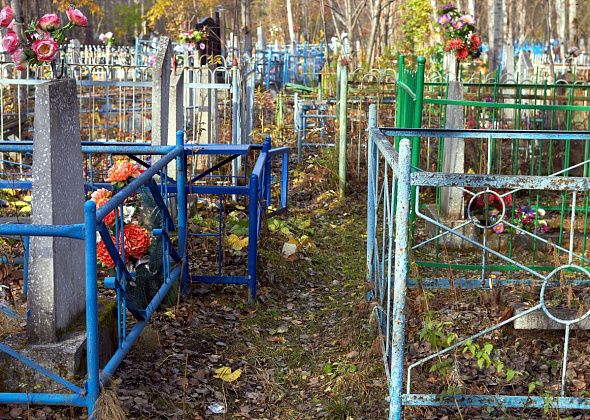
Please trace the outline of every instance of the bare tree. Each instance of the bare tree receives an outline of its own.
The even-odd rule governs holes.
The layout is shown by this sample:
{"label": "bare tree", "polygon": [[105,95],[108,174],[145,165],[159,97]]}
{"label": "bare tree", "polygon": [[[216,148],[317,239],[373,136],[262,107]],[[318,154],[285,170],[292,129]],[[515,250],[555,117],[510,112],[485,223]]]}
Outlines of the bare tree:
{"label": "bare tree", "polygon": [[568,21],[569,25],[568,42],[568,48],[578,46],[579,42],[578,37],[577,4],[577,0],[569,0]]}
{"label": "bare tree", "polygon": [[501,20],[503,9],[503,0],[488,0],[488,38],[490,47],[489,52],[489,67],[492,71],[496,70],[499,64],[502,39],[502,29]]}

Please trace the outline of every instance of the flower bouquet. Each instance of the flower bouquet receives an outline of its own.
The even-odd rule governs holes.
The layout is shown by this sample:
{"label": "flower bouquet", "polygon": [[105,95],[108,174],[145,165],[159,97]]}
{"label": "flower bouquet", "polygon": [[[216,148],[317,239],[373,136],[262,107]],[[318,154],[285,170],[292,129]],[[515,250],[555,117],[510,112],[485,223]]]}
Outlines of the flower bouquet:
{"label": "flower bouquet", "polygon": [[458,67],[461,61],[465,61],[469,59],[477,59],[481,54],[481,38],[476,29],[475,24],[475,20],[473,16],[460,11],[451,2],[442,6],[438,13],[439,16],[437,22],[443,31],[444,37],[444,51],[453,53],[457,61],[457,75],[459,74]]}
{"label": "flower bouquet", "polygon": [[[147,187],[142,187],[137,192],[126,199],[124,204],[109,213],[103,220],[112,241],[118,247],[118,252],[129,272],[134,273],[132,281],[128,281],[124,286],[132,308],[137,309],[145,308],[160,288],[162,281],[162,243],[161,238],[152,238],[151,231],[144,226],[151,228],[161,223],[161,213]],[[96,203],[97,209],[103,206],[119,191],[144,172],[135,164],[127,160],[116,161],[109,169],[105,180],[111,184],[111,188],[102,188],[92,192],[90,199]],[[105,270],[110,271],[115,269],[116,265],[102,238],[97,245],[97,261]]]}
{"label": "flower bouquet", "polygon": [[[22,71],[29,67],[34,67],[47,63],[53,63],[60,48],[66,42],[66,32],[74,27],[88,27],[88,21],[81,11],[71,6],[66,12],[68,22],[63,25],[60,17],[56,14],[47,14],[37,19],[33,19],[30,24],[23,32],[24,39],[20,39],[14,29],[15,22],[13,16],[13,12],[9,5],[0,10],[0,27],[7,28],[2,40],[2,47],[10,55],[12,60],[16,65],[17,70]],[[55,68],[53,67],[55,76]]]}
{"label": "flower bouquet", "polygon": [[207,48],[205,42],[207,39],[207,35],[205,31],[195,30],[191,31],[187,31],[183,32],[179,35],[179,39],[180,43],[185,44],[186,48],[190,51],[199,50],[203,51]]}

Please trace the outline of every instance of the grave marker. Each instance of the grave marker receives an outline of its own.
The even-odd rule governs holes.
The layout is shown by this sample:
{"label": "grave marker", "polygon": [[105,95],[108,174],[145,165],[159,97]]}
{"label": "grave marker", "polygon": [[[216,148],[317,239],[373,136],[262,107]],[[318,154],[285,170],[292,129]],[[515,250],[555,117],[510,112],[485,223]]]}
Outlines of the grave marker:
{"label": "grave marker", "polygon": [[[75,80],[67,78],[38,85],[36,90],[32,179],[32,224],[51,225],[79,224],[84,222],[84,198],[83,173],[78,100]],[[28,306],[30,313],[27,325],[28,340],[33,343],[48,343],[57,341],[61,332],[66,331],[85,311],[84,248],[78,240],[52,237],[32,237],[30,243],[30,253]]]}

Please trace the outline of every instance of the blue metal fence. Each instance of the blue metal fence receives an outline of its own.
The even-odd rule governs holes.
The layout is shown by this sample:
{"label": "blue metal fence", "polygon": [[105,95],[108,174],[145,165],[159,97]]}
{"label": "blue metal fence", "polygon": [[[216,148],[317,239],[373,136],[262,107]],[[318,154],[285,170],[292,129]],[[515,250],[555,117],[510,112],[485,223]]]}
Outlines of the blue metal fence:
{"label": "blue metal fence", "polygon": [[[71,393],[0,393],[0,403],[47,404],[70,405],[85,407],[92,413],[101,388],[108,382],[176,281],[180,279],[183,287],[194,281],[222,284],[248,284],[250,300],[256,298],[258,239],[267,212],[284,210],[287,205],[288,181],[288,148],[271,149],[269,138],[262,146],[250,145],[241,146],[223,145],[184,145],[184,132],[178,132],[176,146],[93,144],[84,143],[82,149],[85,154],[127,155],[145,166],[145,171],[110,198],[108,202],[97,210],[94,202],[88,201],[85,206],[85,223],[61,226],[16,224],[0,225],[0,236],[48,236],[78,239],[84,243],[86,264],[86,327],[87,379],[79,386],[54,373],[5,344],[0,343],[0,351],[66,388]],[[249,234],[247,268],[247,275],[239,277],[225,275],[220,272],[205,279],[189,272],[189,254],[187,249],[188,227],[187,215],[188,197],[196,193],[211,193],[221,196],[237,195],[248,198],[248,230]],[[152,222],[150,234],[155,238],[161,238],[162,284],[144,309],[130,303],[127,287],[136,275],[129,271],[125,263],[126,244],[123,236],[116,233],[113,239],[105,224],[105,217],[115,210],[117,231],[123,229],[123,205],[128,198],[138,193],[140,189],[148,192],[161,216]],[[118,347],[103,369],[99,371],[97,260],[97,235],[101,238],[116,268],[115,275],[104,279],[104,287],[114,289],[117,295]],[[244,157],[257,149],[259,153],[246,185],[204,185],[197,182],[213,178],[213,172],[222,165],[211,167],[192,179],[187,176],[187,159],[200,154],[231,156],[223,162],[228,163],[239,156]],[[31,142],[8,142],[0,146],[0,152],[31,153],[33,148]],[[111,188],[110,184],[91,181],[86,189]],[[159,155],[159,159],[149,165],[137,156]],[[127,311],[136,318],[136,323],[128,330]],[[167,172],[167,166],[175,161],[175,180]],[[30,180],[18,181],[18,188],[31,189]],[[7,187],[14,188],[14,181],[0,181],[0,188]],[[280,172],[278,179],[271,174],[279,168]],[[177,238],[176,246],[171,239],[174,234]],[[274,210],[270,206],[274,199],[276,203]]]}
{"label": "blue metal fence", "polygon": [[[369,295],[382,337],[383,356],[389,381],[390,419],[403,418],[404,407],[418,406],[449,407],[533,408],[550,409],[590,409],[590,399],[582,393],[574,393],[567,375],[570,334],[590,313],[583,311],[568,319],[562,319],[549,308],[548,291],[564,283],[587,287],[590,282],[589,259],[578,252],[575,244],[576,216],[590,190],[590,180],[586,177],[564,176],[568,170],[544,176],[494,173],[478,174],[456,174],[425,171],[412,165],[411,138],[443,137],[448,138],[487,139],[490,151],[496,139],[572,139],[572,132],[512,132],[473,130],[379,129],[376,125],[376,115],[373,107],[369,131],[367,254],[368,279],[372,289]],[[419,384],[412,378],[419,377],[435,362],[443,360],[471,343],[536,311],[541,312],[564,329],[562,361],[555,373],[558,395],[508,395],[502,387],[489,394],[472,395],[467,393],[424,393],[424,384]],[[441,348],[432,348],[427,355],[408,353],[406,341],[411,339],[406,328],[408,289],[418,284],[423,288],[442,289],[451,287],[491,289],[508,285],[536,285],[539,289],[538,301],[525,309],[465,337],[457,337]],[[515,224],[509,213],[509,197],[534,190],[568,196],[569,210],[569,244],[562,246],[553,244],[536,231],[527,231]],[[435,241],[449,240],[449,236],[459,238],[473,251],[460,254],[459,261],[479,254],[482,270],[475,279],[429,278],[409,271],[415,253]],[[465,223],[451,225],[439,215],[428,214],[424,202],[437,196],[436,191],[452,187],[464,191],[470,204],[480,196],[500,198],[504,210],[495,215],[494,223],[486,213],[483,222],[471,212],[469,203]],[[507,253],[489,244],[489,233],[500,223],[532,241],[543,242],[551,251],[546,252],[563,255],[553,268],[545,271],[519,260],[520,255]],[[507,279],[486,267],[492,260],[513,267],[514,279]],[[476,238],[464,232],[467,225],[483,232]],[[576,138],[590,139],[590,133],[574,133]],[[395,138],[401,139],[398,150],[394,148]],[[413,209],[411,205],[412,189],[416,198]],[[561,274],[566,272],[571,273],[564,281]],[[441,390],[442,383],[433,385]]]}

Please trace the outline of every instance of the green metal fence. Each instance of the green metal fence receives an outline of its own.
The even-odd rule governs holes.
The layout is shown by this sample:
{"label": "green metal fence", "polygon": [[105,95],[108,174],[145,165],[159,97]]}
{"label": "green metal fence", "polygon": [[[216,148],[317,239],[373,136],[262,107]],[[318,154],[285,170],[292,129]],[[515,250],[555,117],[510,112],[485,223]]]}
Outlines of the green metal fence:
{"label": "green metal fence", "polygon": [[[399,77],[396,112],[396,128],[445,128],[445,116],[449,105],[463,106],[465,112],[464,127],[498,130],[507,130],[506,135],[498,138],[465,138],[465,171],[486,174],[588,177],[590,173],[590,136],[584,131],[590,129],[588,118],[590,111],[590,85],[582,83],[504,83],[499,80],[483,83],[464,83],[464,100],[448,100],[448,81],[424,82],[424,60],[418,57],[416,69],[407,69],[403,55],[399,61]],[[488,242],[511,258],[516,255],[526,257],[528,265],[540,270],[550,270],[559,265],[563,252],[547,252],[547,243],[552,243],[564,249],[569,248],[570,241],[575,241],[576,252],[585,258],[590,257],[590,251],[587,236],[590,196],[587,192],[578,196],[572,212],[572,201],[564,193],[533,190],[520,191],[509,196],[506,212],[511,221],[517,222],[526,210],[535,215],[528,222],[536,229],[548,230],[541,235],[542,240],[527,240],[514,229],[488,237]],[[482,261],[471,261],[469,254],[458,251],[449,252],[444,241],[435,239],[432,247],[418,251],[414,255],[416,265],[425,269],[424,275],[435,275],[439,269],[483,271]],[[412,165],[414,170],[443,171],[444,137],[412,137]],[[420,193],[420,209],[431,212],[437,218],[441,217],[441,189],[422,189]],[[572,133],[571,139],[563,135],[541,139],[533,138],[522,138],[514,133],[533,129],[550,131],[563,129]],[[491,256],[484,266],[488,272],[507,272],[518,268],[496,261]],[[413,226],[416,241],[424,240],[430,233],[419,223]],[[416,202],[416,192],[412,191],[412,204]]]}

